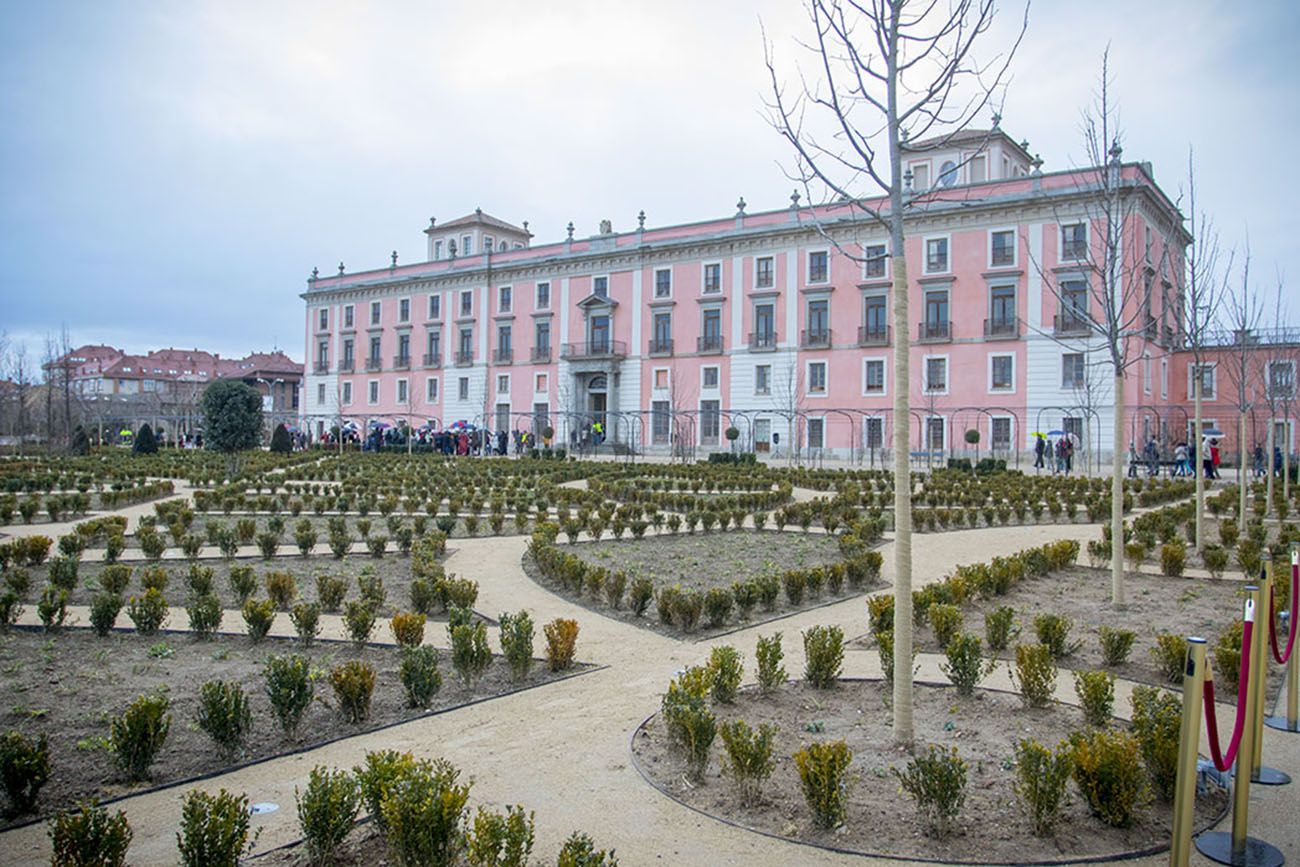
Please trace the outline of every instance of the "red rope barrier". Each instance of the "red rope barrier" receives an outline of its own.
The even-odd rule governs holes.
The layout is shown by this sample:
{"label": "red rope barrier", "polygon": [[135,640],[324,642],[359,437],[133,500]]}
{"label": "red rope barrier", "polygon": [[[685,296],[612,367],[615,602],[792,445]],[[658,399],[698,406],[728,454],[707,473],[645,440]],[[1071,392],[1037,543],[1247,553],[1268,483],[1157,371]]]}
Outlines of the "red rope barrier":
{"label": "red rope barrier", "polygon": [[1253,633],[1253,612],[1248,612],[1244,623],[1236,714],[1233,734],[1226,753],[1221,753],[1217,725],[1213,681],[1210,677],[1204,681],[1203,690],[1207,737],[1213,762],[1219,771],[1226,772],[1234,763],[1245,726],[1247,706],[1246,698],[1250,676],[1250,650]]}
{"label": "red rope barrier", "polygon": [[1289,627],[1289,634],[1285,653],[1279,653],[1275,624],[1275,609],[1274,595],[1270,594],[1269,628],[1270,644],[1273,657],[1278,664],[1285,665],[1289,660],[1294,649],[1297,633],[1296,601],[1297,595],[1300,591],[1300,565],[1292,564],[1291,595],[1291,613]]}

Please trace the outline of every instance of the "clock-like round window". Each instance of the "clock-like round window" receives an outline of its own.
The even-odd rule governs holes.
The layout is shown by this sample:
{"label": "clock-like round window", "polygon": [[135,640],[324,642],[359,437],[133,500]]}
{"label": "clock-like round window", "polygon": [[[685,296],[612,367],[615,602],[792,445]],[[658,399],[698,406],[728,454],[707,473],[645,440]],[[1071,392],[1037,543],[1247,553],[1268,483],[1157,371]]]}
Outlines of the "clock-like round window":
{"label": "clock-like round window", "polygon": [[957,166],[952,160],[943,162],[939,177],[939,185],[945,187],[953,186],[957,179]]}

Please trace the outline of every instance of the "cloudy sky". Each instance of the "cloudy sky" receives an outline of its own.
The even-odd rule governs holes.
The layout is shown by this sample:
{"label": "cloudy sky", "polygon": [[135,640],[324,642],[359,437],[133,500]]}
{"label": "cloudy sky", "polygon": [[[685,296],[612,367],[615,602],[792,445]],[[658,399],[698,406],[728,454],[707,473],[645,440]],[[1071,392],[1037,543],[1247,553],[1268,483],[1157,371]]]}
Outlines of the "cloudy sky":
{"label": "cloudy sky", "polygon": [[[197,346],[233,355],[277,346],[302,359],[303,283],[314,265],[331,274],[341,260],[352,270],[421,258],[427,219],[449,220],[478,208],[513,222],[528,220],[539,242],[559,240],[570,219],[586,235],[604,218],[627,230],[643,208],[651,226],[729,214],[742,194],[752,211],[788,205],[788,151],[764,118],[768,92],[760,21],[783,69],[793,75],[807,21],[792,0],[736,2],[381,2],[45,2],[0,3],[0,330],[31,345],[66,323],[75,342],[110,342],[135,352],[166,345]],[[1125,159],[1152,161],[1157,180],[1176,198],[1184,188],[1188,146],[1196,146],[1199,197],[1229,245],[1243,248],[1248,231],[1255,269],[1271,293],[1275,269],[1292,281],[1292,319],[1300,319],[1297,173],[1288,168],[1300,131],[1300,84],[1294,50],[1300,35],[1300,3],[1255,1],[1229,17],[1220,2],[1036,1],[1005,99],[1003,128],[1043,156],[1046,171],[1082,163],[1078,115],[1095,87],[1101,53],[1108,43],[1125,133]],[[989,50],[1004,45],[1021,9],[1007,4]]]}

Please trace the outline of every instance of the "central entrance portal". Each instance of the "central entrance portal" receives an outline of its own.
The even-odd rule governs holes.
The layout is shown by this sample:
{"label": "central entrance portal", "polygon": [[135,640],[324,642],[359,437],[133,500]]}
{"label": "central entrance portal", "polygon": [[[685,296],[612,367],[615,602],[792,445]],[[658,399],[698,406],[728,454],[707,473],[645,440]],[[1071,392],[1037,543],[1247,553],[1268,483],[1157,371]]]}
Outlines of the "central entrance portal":
{"label": "central entrance portal", "polygon": [[606,375],[596,375],[589,379],[587,389],[588,393],[587,410],[590,415],[589,424],[600,423],[606,431],[608,437],[608,426],[606,418],[606,414],[608,407],[608,381]]}

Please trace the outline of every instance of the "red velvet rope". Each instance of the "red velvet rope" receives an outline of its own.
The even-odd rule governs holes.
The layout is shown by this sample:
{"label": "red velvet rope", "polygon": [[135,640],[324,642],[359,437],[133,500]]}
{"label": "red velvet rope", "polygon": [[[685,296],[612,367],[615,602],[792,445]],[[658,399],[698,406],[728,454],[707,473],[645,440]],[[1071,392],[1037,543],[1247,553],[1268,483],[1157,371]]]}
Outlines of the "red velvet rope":
{"label": "red velvet rope", "polygon": [[1212,759],[1217,769],[1222,772],[1227,772],[1235,760],[1245,726],[1247,706],[1246,698],[1250,675],[1250,650],[1254,625],[1253,620],[1249,619],[1244,622],[1236,715],[1233,734],[1225,755],[1221,753],[1217,725],[1217,715],[1215,709],[1214,687],[1212,678],[1206,678],[1203,687],[1204,702],[1207,736]]}
{"label": "red velvet rope", "polygon": [[1291,613],[1289,627],[1289,634],[1285,653],[1279,652],[1275,623],[1275,603],[1273,594],[1270,594],[1269,629],[1270,642],[1272,655],[1277,663],[1283,665],[1288,662],[1294,649],[1297,632],[1297,608],[1296,603],[1297,595],[1300,590],[1300,565],[1293,563],[1291,581]]}

